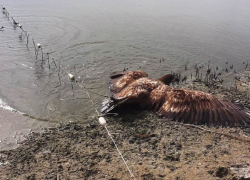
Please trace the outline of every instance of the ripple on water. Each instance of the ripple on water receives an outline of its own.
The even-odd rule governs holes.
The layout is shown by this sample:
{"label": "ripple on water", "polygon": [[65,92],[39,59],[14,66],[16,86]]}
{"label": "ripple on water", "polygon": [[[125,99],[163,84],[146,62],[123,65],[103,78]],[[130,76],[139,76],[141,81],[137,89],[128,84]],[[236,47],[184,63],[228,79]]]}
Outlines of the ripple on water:
{"label": "ripple on water", "polygon": [[[141,69],[147,72],[149,76],[155,78],[172,71],[180,72],[184,75],[190,75],[194,70],[195,64],[206,66],[209,60],[213,69],[217,65],[220,71],[233,63],[235,68],[239,72],[245,69],[243,62],[250,59],[250,36],[249,32],[250,26],[250,3],[246,1],[223,0],[219,1],[186,1],[182,0],[174,1],[140,1],[142,0],[117,2],[111,1],[78,1],[73,3],[69,1],[49,0],[42,1],[16,0],[3,0],[2,4],[9,10],[10,15],[22,24],[24,29],[32,36],[29,40],[29,45],[27,49],[25,38],[19,40],[20,29],[14,29],[9,21],[5,17],[0,18],[1,25],[10,27],[1,32],[0,55],[0,70],[2,78],[0,80],[0,95],[10,102],[10,106],[38,118],[44,118],[59,122],[71,120],[84,121],[95,113],[88,100],[86,94],[79,85],[84,85],[92,92],[104,95],[108,94],[106,82],[109,74],[114,71],[120,71],[124,69],[133,70]],[[74,74],[78,83],[71,85],[66,73],[61,70],[58,77],[58,65],[54,65],[52,58],[56,59],[67,72]],[[32,39],[43,46],[44,60],[43,62],[40,51],[36,60]],[[104,98],[92,93],[91,96],[97,104]],[[232,71],[227,74],[222,74],[225,79],[233,75]],[[48,62],[46,53],[50,53],[50,70],[48,66]],[[160,63],[160,58],[164,57],[165,61]],[[184,71],[185,64],[189,70]],[[224,64],[228,61],[228,65]]]}

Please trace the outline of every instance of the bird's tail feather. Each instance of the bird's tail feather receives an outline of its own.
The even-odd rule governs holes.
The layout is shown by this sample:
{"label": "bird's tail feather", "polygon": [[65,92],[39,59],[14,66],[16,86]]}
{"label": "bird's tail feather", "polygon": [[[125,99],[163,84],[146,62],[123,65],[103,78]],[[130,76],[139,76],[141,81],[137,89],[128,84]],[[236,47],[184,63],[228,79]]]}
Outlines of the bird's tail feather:
{"label": "bird's tail feather", "polygon": [[102,114],[105,114],[109,112],[115,108],[116,106],[115,102],[113,102],[115,101],[109,98],[105,98],[102,102],[102,106],[100,111],[101,111]]}
{"label": "bird's tail feather", "polygon": [[125,98],[121,100],[118,101],[110,98],[105,98],[102,102],[102,106],[101,110],[100,110],[102,114],[106,114],[108,113],[118,106],[123,103],[128,99],[126,98]]}

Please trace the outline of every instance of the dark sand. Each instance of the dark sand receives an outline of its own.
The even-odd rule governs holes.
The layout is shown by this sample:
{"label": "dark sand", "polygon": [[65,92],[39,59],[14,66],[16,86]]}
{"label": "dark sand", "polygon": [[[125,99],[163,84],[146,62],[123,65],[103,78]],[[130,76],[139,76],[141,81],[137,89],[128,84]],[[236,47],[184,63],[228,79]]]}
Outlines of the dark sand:
{"label": "dark sand", "polygon": [[[178,180],[185,179],[196,180],[207,179],[211,180],[218,179],[250,179],[250,128],[210,128],[203,126],[192,126],[160,119],[149,112],[123,109],[123,113],[116,117],[107,117],[108,128],[111,132],[132,171],[137,179],[174,179]],[[106,131],[96,120],[89,124],[78,124],[74,123],[62,124],[55,128],[45,129],[43,132],[30,134],[17,149],[0,152],[0,179],[53,179],[57,180],[70,179],[107,179],[111,180],[122,179],[132,179]],[[224,88],[208,88],[201,85],[195,85],[188,88],[199,89],[212,93],[221,98],[226,98],[234,102],[236,101],[245,104],[249,104],[246,91],[230,91]]]}

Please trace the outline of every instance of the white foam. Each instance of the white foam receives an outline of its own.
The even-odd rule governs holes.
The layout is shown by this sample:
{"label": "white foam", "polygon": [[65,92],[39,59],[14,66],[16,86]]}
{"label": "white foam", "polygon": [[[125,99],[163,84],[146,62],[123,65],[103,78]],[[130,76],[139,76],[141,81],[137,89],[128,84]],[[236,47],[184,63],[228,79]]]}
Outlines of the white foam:
{"label": "white foam", "polygon": [[16,110],[16,109],[13,108],[9,106],[3,101],[0,99],[0,108],[2,108],[9,111],[13,112],[17,112],[21,114],[25,114],[21,112]]}

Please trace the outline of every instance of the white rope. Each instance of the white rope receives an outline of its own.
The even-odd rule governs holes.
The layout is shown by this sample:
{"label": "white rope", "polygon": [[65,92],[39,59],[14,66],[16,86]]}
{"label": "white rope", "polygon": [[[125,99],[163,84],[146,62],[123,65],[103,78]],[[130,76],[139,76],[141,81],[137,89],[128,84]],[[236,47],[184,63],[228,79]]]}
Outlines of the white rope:
{"label": "white rope", "polygon": [[123,156],[117,146],[116,143],[108,129],[107,126],[104,126],[106,130],[107,131],[109,136],[113,142],[113,143],[115,146],[123,161],[131,176],[134,180],[136,180],[135,176],[134,175],[130,169]]}
{"label": "white rope", "polygon": [[[102,123],[101,123],[105,128],[108,134],[116,148],[124,163],[131,176],[133,179],[133,180],[137,180],[136,179],[134,175],[130,169],[124,158],[117,145],[111,134],[108,129],[106,125],[106,121],[104,119],[103,117],[104,122],[105,121],[103,125]],[[91,102],[93,107],[97,113],[99,117],[101,116],[97,109],[95,108],[94,103],[89,94],[87,90],[84,86],[80,86],[83,87],[85,91],[88,96],[88,97]]]}

